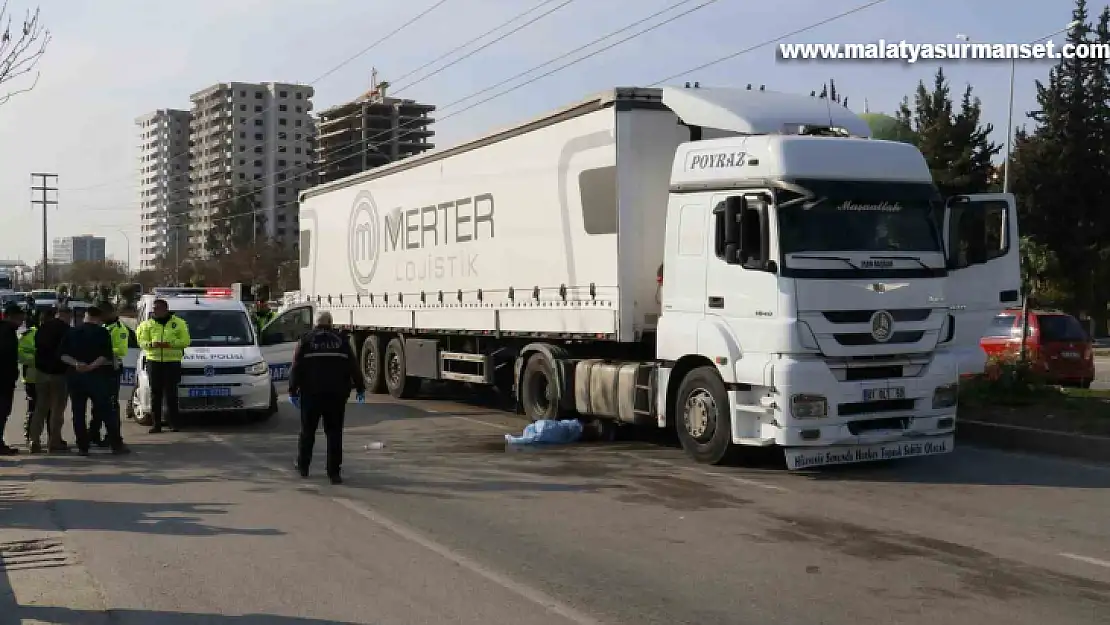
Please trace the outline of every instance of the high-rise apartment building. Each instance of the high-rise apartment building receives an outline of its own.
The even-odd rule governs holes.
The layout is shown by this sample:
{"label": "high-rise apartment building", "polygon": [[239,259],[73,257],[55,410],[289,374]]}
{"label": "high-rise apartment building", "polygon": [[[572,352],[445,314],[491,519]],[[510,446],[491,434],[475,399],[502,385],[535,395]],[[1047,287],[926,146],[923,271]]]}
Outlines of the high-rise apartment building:
{"label": "high-rise apartment building", "polygon": [[372,89],[353,101],[333,107],[321,112],[317,123],[319,134],[316,164],[316,182],[321,184],[345,177],[424,152],[435,147],[431,140],[435,133],[431,128],[435,106],[418,103],[414,100],[386,97],[387,83],[376,84],[376,75]]}
{"label": "high-rise apartment building", "polygon": [[104,262],[106,258],[106,238],[90,235],[53,238],[52,253],[52,263],[67,265],[77,262]]}
{"label": "high-rise apartment building", "polygon": [[[192,95],[190,176],[189,237],[192,251],[206,257],[208,235],[224,205],[234,206],[238,197],[253,197],[253,213],[259,217],[260,232],[272,240],[291,247],[296,247],[299,234],[297,200],[299,192],[316,181],[310,173],[314,163],[315,121],[311,114],[314,91],[310,86],[272,82],[259,84],[231,82],[216,84]],[[239,214],[245,209],[240,208],[223,213]]]}
{"label": "high-rise apartment building", "polygon": [[141,212],[140,269],[152,269],[157,258],[161,256],[171,259],[176,255],[183,258],[188,248],[186,214],[189,203],[189,130],[190,112],[182,110],[161,109],[135,119],[139,135],[138,158],[138,200]]}

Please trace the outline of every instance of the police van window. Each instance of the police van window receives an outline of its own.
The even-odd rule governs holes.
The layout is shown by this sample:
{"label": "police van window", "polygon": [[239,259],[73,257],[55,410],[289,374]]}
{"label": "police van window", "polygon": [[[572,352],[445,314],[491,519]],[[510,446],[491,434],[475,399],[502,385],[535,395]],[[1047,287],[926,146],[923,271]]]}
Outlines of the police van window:
{"label": "police van window", "polygon": [[279,343],[294,342],[298,341],[312,328],[312,312],[310,307],[305,306],[288,311],[273,321],[266,329],[268,340]]}
{"label": "police van window", "polygon": [[239,310],[215,310],[195,309],[174,311],[175,315],[180,318],[187,324],[192,346],[240,346],[255,343],[253,325],[246,314]]}

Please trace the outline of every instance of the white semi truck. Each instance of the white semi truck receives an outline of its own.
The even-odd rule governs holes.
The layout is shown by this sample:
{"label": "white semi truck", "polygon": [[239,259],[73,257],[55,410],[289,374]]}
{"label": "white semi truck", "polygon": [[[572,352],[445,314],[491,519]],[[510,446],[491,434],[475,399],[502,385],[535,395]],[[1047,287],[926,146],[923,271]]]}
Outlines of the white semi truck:
{"label": "white semi truck", "polygon": [[415,394],[422,380],[450,380],[497,386],[515,397],[520,411],[535,420],[568,414],[675,429],[687,453],[699,462],[718,463],[749,446],[782,446],[790,468],[944,453],[953,449],[959,375],[983,369],[978,339],[997,310],[1018,301],[1018,233],[1012,195],[940,197],[921,153],[911,145],[870,139],[867,125],[847,109],[823,99],[762,91],[694,88],[617,88],[524,124],[310,189],[300,199],[301,290],[261,334],[266,358],[278,379],[286,374],[296,338],[311,326],[315,309],[329,310],[355,341],[369,389],[402,398]]}

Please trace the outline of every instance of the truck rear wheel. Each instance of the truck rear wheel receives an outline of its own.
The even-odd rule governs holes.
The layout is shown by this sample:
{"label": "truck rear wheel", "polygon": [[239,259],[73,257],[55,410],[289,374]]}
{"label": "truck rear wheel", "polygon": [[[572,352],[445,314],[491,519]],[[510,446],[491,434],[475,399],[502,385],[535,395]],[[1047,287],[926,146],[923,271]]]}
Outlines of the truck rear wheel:
{"label": "truck rear wheel", "polygon": [[711,366],[703,366],[689,372],[680,385],[675,404],[675,423],[677,434],[686,453],[697,462],[704,464],[721,464],[728,459],[734,447],[731,440],[731,423],[727,390],[716,369]]}
{"label": "truck rear wheel", "polygon": [[376,335],[370,335],[364,340],[361,350],[360,365],[367,392],[371,394],[380,394],[386,391],[384,368],[384,357],[381,347],[381,338]]}
{"label": "truck rear wheel", "polygon": [[554,373],[553,364],[542,354],[536,354],[529,358],[522,373],[521,388],[521,399],[525,415],[533,421],[556,419],[559,413],[559,391]]}
{"label": "truck rear wheel", "polygon": [[415,396],[420,387],[421,379],[409,376],[407,374],[403,342],[400,338],[394,338],[388,344],[384,359],[384,373],[385,383],[390,395],[398,399],[406,399]]}

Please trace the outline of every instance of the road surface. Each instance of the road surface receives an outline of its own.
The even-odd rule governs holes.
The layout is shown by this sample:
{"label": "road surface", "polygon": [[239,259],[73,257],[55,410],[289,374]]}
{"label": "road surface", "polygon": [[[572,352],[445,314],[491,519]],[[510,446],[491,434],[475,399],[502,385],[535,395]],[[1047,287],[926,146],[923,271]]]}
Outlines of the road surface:
{"label": "road surface", "polygon": [[[131,457],[28,457],[0,461],[0,623],[321,625],[325,623],[422,624],[805,624],[1104,624],[1110,611],[1110,467],[963,447],[946,457],[788,475],[773,459],[751,468],[710,468],[693,465],[666,441],[634,441],[508,453],[501,436],[523,426],[515,417],[470,403],[438,399],[398,402],[376,399],[374,404],[349,408],[344,486],[327,485],[319,452],[312,477],[302,481],[291,469],[297,419],[287,404],[271,423],[237,426],[206,420],[183,432],[152,436],[130,423],[126,434],[135,452]],[[13,418],[8,439],[18,438],[21,424]]]}

